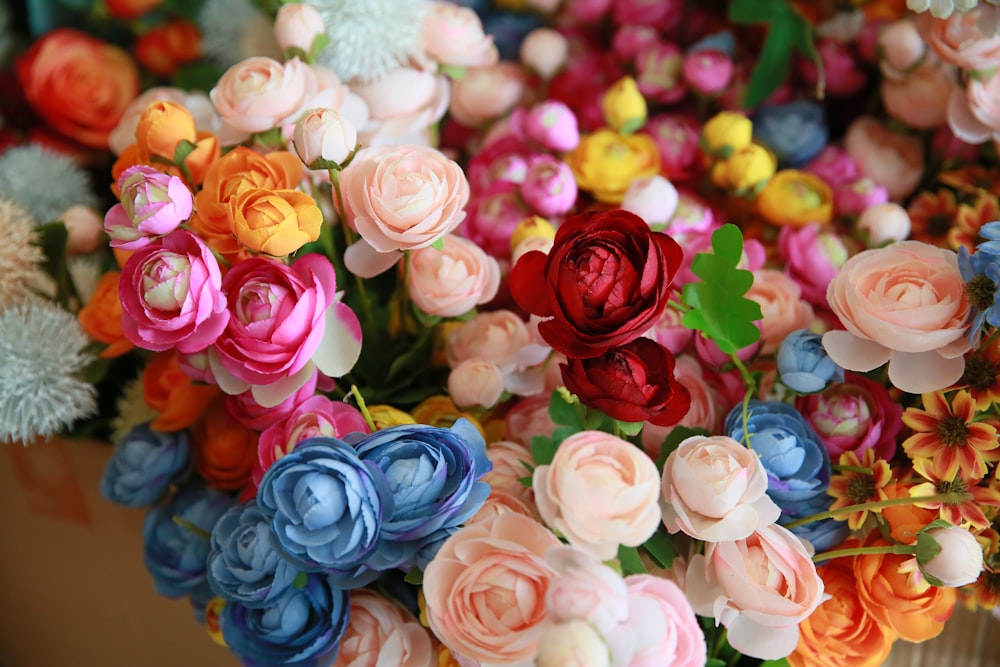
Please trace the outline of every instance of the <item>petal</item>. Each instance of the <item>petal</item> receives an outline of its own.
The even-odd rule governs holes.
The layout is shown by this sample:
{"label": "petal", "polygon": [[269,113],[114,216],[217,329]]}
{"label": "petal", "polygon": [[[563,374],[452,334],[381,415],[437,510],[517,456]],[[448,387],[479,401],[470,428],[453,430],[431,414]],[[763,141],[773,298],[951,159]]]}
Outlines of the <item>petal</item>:
{"label": "petal", "polygon": [[314,364],[308,363],[297,372],[278,381],[267,385],[252,385],[251,392],[254,399],[260,406],[267,408],[275,407],[291,396],[311,379],[315,370]]}
{"label": "petal", "polygon": [[788,656],[795,650],[799,639],[799,632],[798,625],[794,624],[784,627],[767,627],[754,622],[742,614],[735,617],[727,627],[727,638],[732,647],[746,655],[767,660],[779,660]]}
{"label": "petal", "polygon": [[910,393],[919,394],[937,391],[948,387],[960,380],[965,368],[965,358],[961,357],[947,359],[933,351],[917,353],[896,352],[892,352],[892,358],[889,365],[889,378],[891,383],[900,390]]}
{"label": "petal", "polygon": [[341,377],[350,371],[359,358],[362,346],[362,335],[360,323],[355,313],[345,304],[335,303],[325,312],[325,330],[319,345],[313,355],[312,360],[322,373],[330,377]]}
{"label": "petal", "polygon": [[823,334],[822,345],[832,360],[841,367],[851,371],[865,372],[875,369],[888,361],[892,353],[890,349],[872,341],[858,337],[848,331],[834,330]]}
{"label": "petal", "polygon": [[992,134],[991,129],[979,121],[972,113],[966,93],[962,87],[955,87],[948,101],[947,117],[950,128],[956,137],[970,144],[979,144],[985,142]]}
{"label": "petal", "polygon": [[360,239],[345,250],[344,257],[344,262],[349,271],[363,278],[370,278],[382,274],[396,264],[403,255],[400,251],[379,252],[372,247],[366,240]]}

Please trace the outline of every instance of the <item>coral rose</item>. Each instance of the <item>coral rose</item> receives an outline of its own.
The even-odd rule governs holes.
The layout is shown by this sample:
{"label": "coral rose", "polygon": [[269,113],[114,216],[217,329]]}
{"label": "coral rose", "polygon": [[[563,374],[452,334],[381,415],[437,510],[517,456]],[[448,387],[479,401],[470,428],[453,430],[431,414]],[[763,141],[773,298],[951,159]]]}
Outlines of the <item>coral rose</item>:
{"label": "coral rose", "polygon": [[802,289],[792,278],[783,272],[771,269],[760,269],[753,272],[753,282],[745,297],[760,305],[763,317],[760,322],[762,345],[761,351],[765,354],[774,353],[789,334],[799,329],[808,328],[812,322],[814,315],[813,307],[802,297]]}
{"label": "coral rose", "polygon": [[546,624],[545,598],[549,585],[556,573],[544,556],[549,549],[560,545],[559,540],[541,524],[519,513],[509,512],[498,515],[490,521],[462,527],[446,541],[424,571],[423,588],[429,625],[434,634],[453,652],[484,664],[507,664],[532,660],[537,653]]}
{"label": "coral rose", "polygon": [[971,11],[954,13],[947,20],[934,19],[925,14],[917,24],[921,35],[927,43],[941,59],[962,69],[985,72],[994,69],[1000,57],[1000,35],[986,36],[977,25],[980,20],[982,9],[976,8]]}

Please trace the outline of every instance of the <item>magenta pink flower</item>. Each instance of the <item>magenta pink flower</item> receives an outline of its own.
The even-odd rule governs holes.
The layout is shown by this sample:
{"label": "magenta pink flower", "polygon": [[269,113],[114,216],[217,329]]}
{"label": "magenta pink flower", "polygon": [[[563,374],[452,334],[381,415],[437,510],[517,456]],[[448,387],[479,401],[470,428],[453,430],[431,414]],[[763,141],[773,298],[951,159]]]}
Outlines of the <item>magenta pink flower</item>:
{"label": "magenta pink flower", "polygon": [[516,119],[523,135],[548,150],[563,152],[573,150],[579,142],[580,136],[577,120],[572,110],[565,104],[557,100],[547,100],[536,105],[526,111],[512,115],[512,119]]}
{"label": "magenta pink flower", "polygon": [[119,177],[117,182],[121,195],[121,203],[114,205],[105,216],[104,230],[111,236],[110,246],[126,250],[136,250],[151,243],[154,237],[170,233],[191,216],[193,209],[193,195],[181,179],[161,172],[152,167],[144,165],[135,165],[124,170]]}
{"label": "magenta pink flower", "polygon": [[801,288],[803,298],[811,304],[823,308],[827,307],[826,295],[827,287],[847,260],[849,252],[839,237],[834,233],[825,230],[819,225],[814,223],[797,228],[786,226],[781,228],[778,238],[778,251],[785,264],[785,271]]}
{"label": "magenta pink flower", "polygon": [[711,95],[719,92],[727,86],[732,78],[734,69],[733,62],[727,53],[713,49],[699,49],[686,55],[683,66],[684,77],[689,86],[700,93],[707,95]]}
{"label": "magenta pink flower", "polygon": [[564,215],[572,208],[576,201],[578,189],[575,177],[569,166],[564,162],[548,155],[542,155],[530,161],[525,180],[519,185],[519,195],[539,216],[550,217]]}

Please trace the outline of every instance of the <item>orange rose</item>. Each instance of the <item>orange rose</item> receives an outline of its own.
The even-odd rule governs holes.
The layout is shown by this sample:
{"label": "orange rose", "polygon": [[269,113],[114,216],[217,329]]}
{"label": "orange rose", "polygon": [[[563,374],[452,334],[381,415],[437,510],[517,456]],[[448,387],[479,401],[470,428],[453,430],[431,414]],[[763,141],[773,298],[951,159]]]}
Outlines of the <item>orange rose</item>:
{"label": "orange rose", "polygon": [[882,664],[888,655],[896,636],[891,629],[880,624],[866,612],[858,597],[858,589],[854,581],[853,567],[851,558],[837,558],[818,568],[817,572],[823,580],[825,592],[832,597],[819,606],[810,616],[799,624],[800,636],[796,651],[787,657],[791,667],[877,667]]}
{"label": "orange rose", "polygon": [[[917,533],[938,517],[938,511],[907,504],[883,508],[880,513],[890,526],[890,536],[892,540],[905,544],[915,544],[917,537]],[[893,481],[883,488],[887,498],[909,497],[912,484],[907,484],[901,481]]]}
{"label": "orange rose", "polygon": [[202,188],[195,196],[196,212],[190,223],[193,230],[226,260],[235,263],[246,256],[246,251],[234,236],[229,201],[244,191],[257,188],[284,189],[294,188],[301,180],[303,168],[301,161],[293,152],[281,151],[262,155],[246,147],[238,146],[210,165],[206,171]]}
{"label": "orange rose", "polygon": [[139,73],[134,63],[125,51],[74,29],[62,28],[51,31],[39,39],[16,62],[17,76],[29,103],[46,122],[60,133],[90,147],[104,149],[108,148],[108,138],[129,104],[140,92]]}
{"label": "orange rose", "polygon": [[[868,554],[855,557],[853,571],[860,601],[865,610],[879,623],[889,627],[902,639],[912,642],[921,642],[935,637],[943,630],[945,622],[951,617],[957,598],[957,592],[955,588],[937,587],[927,584],[920,575],[915,558],[909,555],[883,554]],[[876,535],[865,541],[864,546],[889,546],[889,542]]]}
{"label": "orange rose", "polygon": [[200,57],[202,36],[196,25],[187,20],[176,20],[159,25],[140,35],[133,47],[134,54],[141,65],[155,74],[166,77],[172,76],[180,66],[195,61]]}
{"label": "orange rose", "polygon": [[120,271],[110,271],[101,276],[89,301],[78,313],[78,318],[82,328],[90,337],[109,346],[99,355],[103,358],[112,358],[120,356],[132,350],[134,346],[124,335],[121,323],[123,313],[119,293],[119,285]]}
{"label": "orange rose", "polygon": [[156,354],[144,370],[142,378],[145,400],[148,406],[161,414],[151,422],[151,429],[162,431],[176,431],[184,429],[191,425],[221,391],[216,385],[195,385],[191,378],[182,371],[178,363],[176,353],[172,351]]}
{"label": "orange rose", "polygon": [[197,133],[194,119],[190,111],[180,104],[168,101],[160,100],[149,105],[140,117],[135,130],[136,141],[142,154],[159,156],[173,161],[178,146],[185,141],[193,143],[197,142]]}
{"label": "orange rose", "polygon": [[298,251],[304,244],[318,240],[323,220],[323,214],[311,196],[295,189],[249,189],[230,200],[230,212],[236,237],[245,246],[254,251],[277,257],[282,257]]}
{"label": "orange rose", "polygon": [[257,458],[258,433],[234,422],[224,407],[223,399],[220,397],[211,403],[206,411],[193,427],[191,434],[195,470],[213,487],[229,491],[241,489],[250,483],[253,468]]}

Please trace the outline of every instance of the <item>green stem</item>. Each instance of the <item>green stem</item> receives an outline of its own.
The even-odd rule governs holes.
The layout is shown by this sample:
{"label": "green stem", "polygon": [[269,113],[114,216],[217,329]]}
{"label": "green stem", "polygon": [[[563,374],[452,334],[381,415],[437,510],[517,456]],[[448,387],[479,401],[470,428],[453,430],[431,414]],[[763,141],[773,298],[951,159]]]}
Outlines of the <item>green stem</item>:
{"label": "green stem", "polygon": [[[345,243],[345,250],[353,244],[354,240],[346,221],[346,211],[343,205],[343,199],[339,179],[339,170],[330,168],[329,173],[331,181],[335,208],[340,219],[340,226],[343,232]],[[352,272],[357,288],[365,321],[362,325],[366,330],[371,331],[376,339],[380,339],[380,331],[376,328],[372,329],[371,324],[375,322],[372,304],[364,285],[362,278]],[[370,326],[364,327],[365,322]]]}
{"label": "green stem", "polygon": [[210,532],[204,530],[192,523],[176,515],[171,517],[173,522],[178,525],[207,540],[211,538]]}
{"label": "green stem", "polygon": [[892,498],[853,505],[826,511],[809,516],[784,525],[784,527],[790,529],[817,521],[866,510],[876,510],[888,507],[910,505],[925,502],[942,502],[948,504],[968,501],[972,496],[966,493],[944,493],[925,496],[912,496]]}
{"label": "green stem", "polygon": [[859,466],[832,464],[831,469],[838,472],[855,472],[869,475],[873,475],[874,471],[870,468]]}
{"label": "green stem", "polygon": [[353,395],[358,405],[360,411],[370,430],[373,434],[377,429],[373,419],[361,393],[358,389],[356,385],[352,385],[349,395]]}
{"label": "green stem", "polygon": [[749,427],[749,403],[751,399],[757,392],[757,383],[744,364],[734,351],[729,355],[740,373],[746,390],[742,404],[741,414],[742,422],[742,442],[748,449],[752,450],[752,446],[750,442]]}
{"label": "green stem", "polygon": [[818,562],[835,558],[857,556],[857,555],[880,554],[912,555],[916,553],[916,545],[895,544],[878,546],[845,548],[833,550],[817,554],[812,557],[813,562]]}

